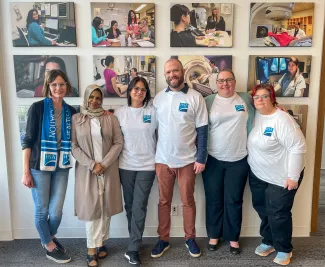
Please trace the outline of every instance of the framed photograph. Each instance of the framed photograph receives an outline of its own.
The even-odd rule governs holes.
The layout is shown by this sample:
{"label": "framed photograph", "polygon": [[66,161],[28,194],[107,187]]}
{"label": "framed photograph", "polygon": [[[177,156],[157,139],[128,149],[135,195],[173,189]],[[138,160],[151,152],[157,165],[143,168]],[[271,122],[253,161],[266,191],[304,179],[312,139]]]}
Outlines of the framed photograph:
{"label": "framed photograph", "polygon": [[308,97],[309,93],[311,66],[311,56],[303,55],[285,56],[281,55],[267,56],[254,56],[249,56],[248,92],[251,92],[253,88],[256,84],[260,84],[269,83],[273,85],[277,97]]}
{"label": "framed photograph", "polygon": [[139,76],[145,78],[148,83],[150,90],[151,96],[154,97],[156,90],[156,60],[155,56],[113,56],[110,55],[106,56],[93,56],[94,78],[94,83],[100,86],[103,90],[105,94],[105,97],[115,97],[126,98],[127,96],[126,92],[129,84],[134,77]]}
{"label": "framed photograph", "polygon": [[286,105],[282,105],[293,118],[294,118],[296,122],[300,127],[305,137],[306,137],[307,120],[308,110],[308,105],[304,105],[288,104],[284,104]]}
{"label": "framed photograph", "polygon": [[14,47],[56,46],[77,46],[76,35],[76,31],[74,7],[74,2],[13,2],[10,5],[10,14],[12,31],[12,41]]}
{"label": "framed photograph", "polygon": [[91,29],[92,47],[144,47],[146,48],[155,47],[155,4],[151,3],[135,3],[93,2],[91,4]]}
{"label": "framed photograph", "polygon": [[180,3],[180,4],[171,4],[170,17],[171,24],[170,43],[170,47],[232,47],[233,19],[233,4],[207,3]]}
{"label": "framed photograph", "polygon": [[68,97],[79,97],[78,71],[77,56],[67,55],[57,55],[53,56],[49,55],[14,55],[14,60],[15,76],[17,97],[22,98],[43,97],[42,92],[44,82],[44,78],[47,72],[53,69],[59,69],[66,73],[70,82],[72,86],[72,93]]}
{"label": "framed photograph", "polygon": [[216,82],[219,71],[225,69],[232,69],[232,56],[215,56],[209,55],[207,56],[174,56],[171,58],[176,58],[182,62],[185,72],[185,82],[192,88],[202,94],[203,98],[204,97],[217,92],[217,84]]}
{"label": "framed photograph", "polygon": [[311,47],[312,45],[313,24],[314,18],[314,3],[308,2],[280,2],[274,3],[251,3],[250,10],[250,25],[249,46],[254,47]]}

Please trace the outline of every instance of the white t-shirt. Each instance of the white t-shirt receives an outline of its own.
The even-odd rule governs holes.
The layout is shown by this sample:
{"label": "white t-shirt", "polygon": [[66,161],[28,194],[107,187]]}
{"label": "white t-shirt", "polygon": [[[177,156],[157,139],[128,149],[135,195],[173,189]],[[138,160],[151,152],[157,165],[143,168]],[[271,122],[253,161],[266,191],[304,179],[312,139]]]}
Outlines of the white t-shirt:
{"label": "white t-shirt", "polygon": [[240,96],[236,92],[232,97],[226,98],[222,97],[217,94],[211,107],[209,115],[209,131],[208,154],[217,159],[223,161],[234,162],[243,159],[247,154],[247,130],[248,110],[246,104]]}
{"label": "white t-shirt", "polygon": [[305,162],[304,155],[306,152],[306,141],[299,127],[293,118],[287,113],[277,108],[276,112],[270,115],[261,115],[257,110],[256,112],[254,124],[248,138],[248,142],[247,146],[248,150],[248,162],[253,173],[262,180],[275,185],[284,186],[287,179],[289,178],[295,181],[298,181],[300,174],[304,167]]}
{"label": "white t-shirt", "polygon": [[152,105],[145,107],[137,108],[129,107],[127,104],[114,111],[114,115],[118,118],[124,138],[124,144],[123,149],[119,157],[119,168],[128,170],[141,171],[141,170],[150,171],[155,170],[156,133],[157,125],[155,110]]}
{"label": "white t-shirt", "polygon": [[180,91],[169,91],[167,93],[165,89],[159,92],[154,99],[154,107],[156,108],[158,124],[158,139],[156,157],[156,163],[161,163],[166,164],[171,168],[178,168],[183,167],[196,161],[197,148],[195,142],[197,134],[195,129],[203,126],[208,125],[208,116],[205,102],[201,94],[192,89],[189,88],[187,93]]}

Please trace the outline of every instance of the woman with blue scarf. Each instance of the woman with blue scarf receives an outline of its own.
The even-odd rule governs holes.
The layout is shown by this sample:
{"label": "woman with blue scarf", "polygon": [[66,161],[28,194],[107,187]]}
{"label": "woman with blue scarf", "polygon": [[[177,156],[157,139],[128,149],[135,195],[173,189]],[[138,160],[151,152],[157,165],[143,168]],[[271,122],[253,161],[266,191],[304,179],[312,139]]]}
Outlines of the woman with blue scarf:
{"label": "woman with blue scarf", "polygon": [[60,70],[51,70],[46,77],[42,93],[45,99],[34,103],[29,109],[26,130],[26,134],[22,143],[23,155],[23,173],[22,182],[26,187],[31,188],[35,213],[34,217],[37,230],[39,234],[43,247],[46,248],[46,257],[58,263],[66,263],[71,261],[71,257],[66,254],[66,250],[55,237],[62,218],[62,212],[68,181],[69,169],[72,167],[71,162],[71,117],[76,112],[74,108],[65,103],[63,98],[71,93],[72,87],[65,73]]}

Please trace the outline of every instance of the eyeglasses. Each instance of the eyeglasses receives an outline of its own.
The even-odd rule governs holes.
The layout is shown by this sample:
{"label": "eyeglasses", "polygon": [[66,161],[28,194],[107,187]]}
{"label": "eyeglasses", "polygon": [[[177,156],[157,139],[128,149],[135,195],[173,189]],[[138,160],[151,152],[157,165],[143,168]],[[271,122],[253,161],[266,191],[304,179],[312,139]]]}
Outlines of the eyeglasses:
{"label": "eyeglasses", "polygon": [[133,88],[136,93],[141,92],[142,93],[146,93],[147,91],[147,89],[145,88],[140,88],[135,86],[134,88],[133,86]]}
{"label": "eyeglasses", "polygon": [[217,79],[217,83],[219,84],[223,84],[224,82],[229,83],[231,83],[236,80],[233,78],[228,78],[226,79]]}
{"label": "eyeglasses", "polygon": [[263,100],[264,100],[270,97],[269,95],[260,95],[262,96],[258,95],[254,95],[253,98],[255,100],[257,100],[261,98]]}
{"label": "eyeglasses", "polygon": [[68,84],[64,83],[58,83],[60,84],[55,83],[51,83],[50,85],[49,83],[50,88],[58,88],[56,87],[62,88],[66,86]]}

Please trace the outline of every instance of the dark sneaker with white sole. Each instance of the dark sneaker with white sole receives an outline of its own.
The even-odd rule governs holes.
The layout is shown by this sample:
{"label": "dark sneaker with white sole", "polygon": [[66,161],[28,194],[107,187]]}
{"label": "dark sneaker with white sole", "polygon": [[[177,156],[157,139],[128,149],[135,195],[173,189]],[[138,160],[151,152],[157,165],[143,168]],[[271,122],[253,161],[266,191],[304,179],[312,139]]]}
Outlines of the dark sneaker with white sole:
{"label": "dark sneaker with white sole", "polygon": [[133,265],[137,265],[137,266],[141,265],[141,263],[139,255],[140,253],[137,251],[127,251],[124,255],[127,260],[128,258],[129,263]]}
{"label": "dark sneaker with white sole", "polygon": [[57,248],[63,252],[64,253],[66,253],[66,249],[64,247],[58,240],[55,236],[52,241],[56,244]]}
{"label": "dark sneaker with white sole", "polygon": [[71,261],[71,257],[64,253],[63,252],[63,251],[57,248],[54,248],[52,252],[48,251],[46,253],[46,257],[51,260],[55,261],[57,263],[67,263]]}

